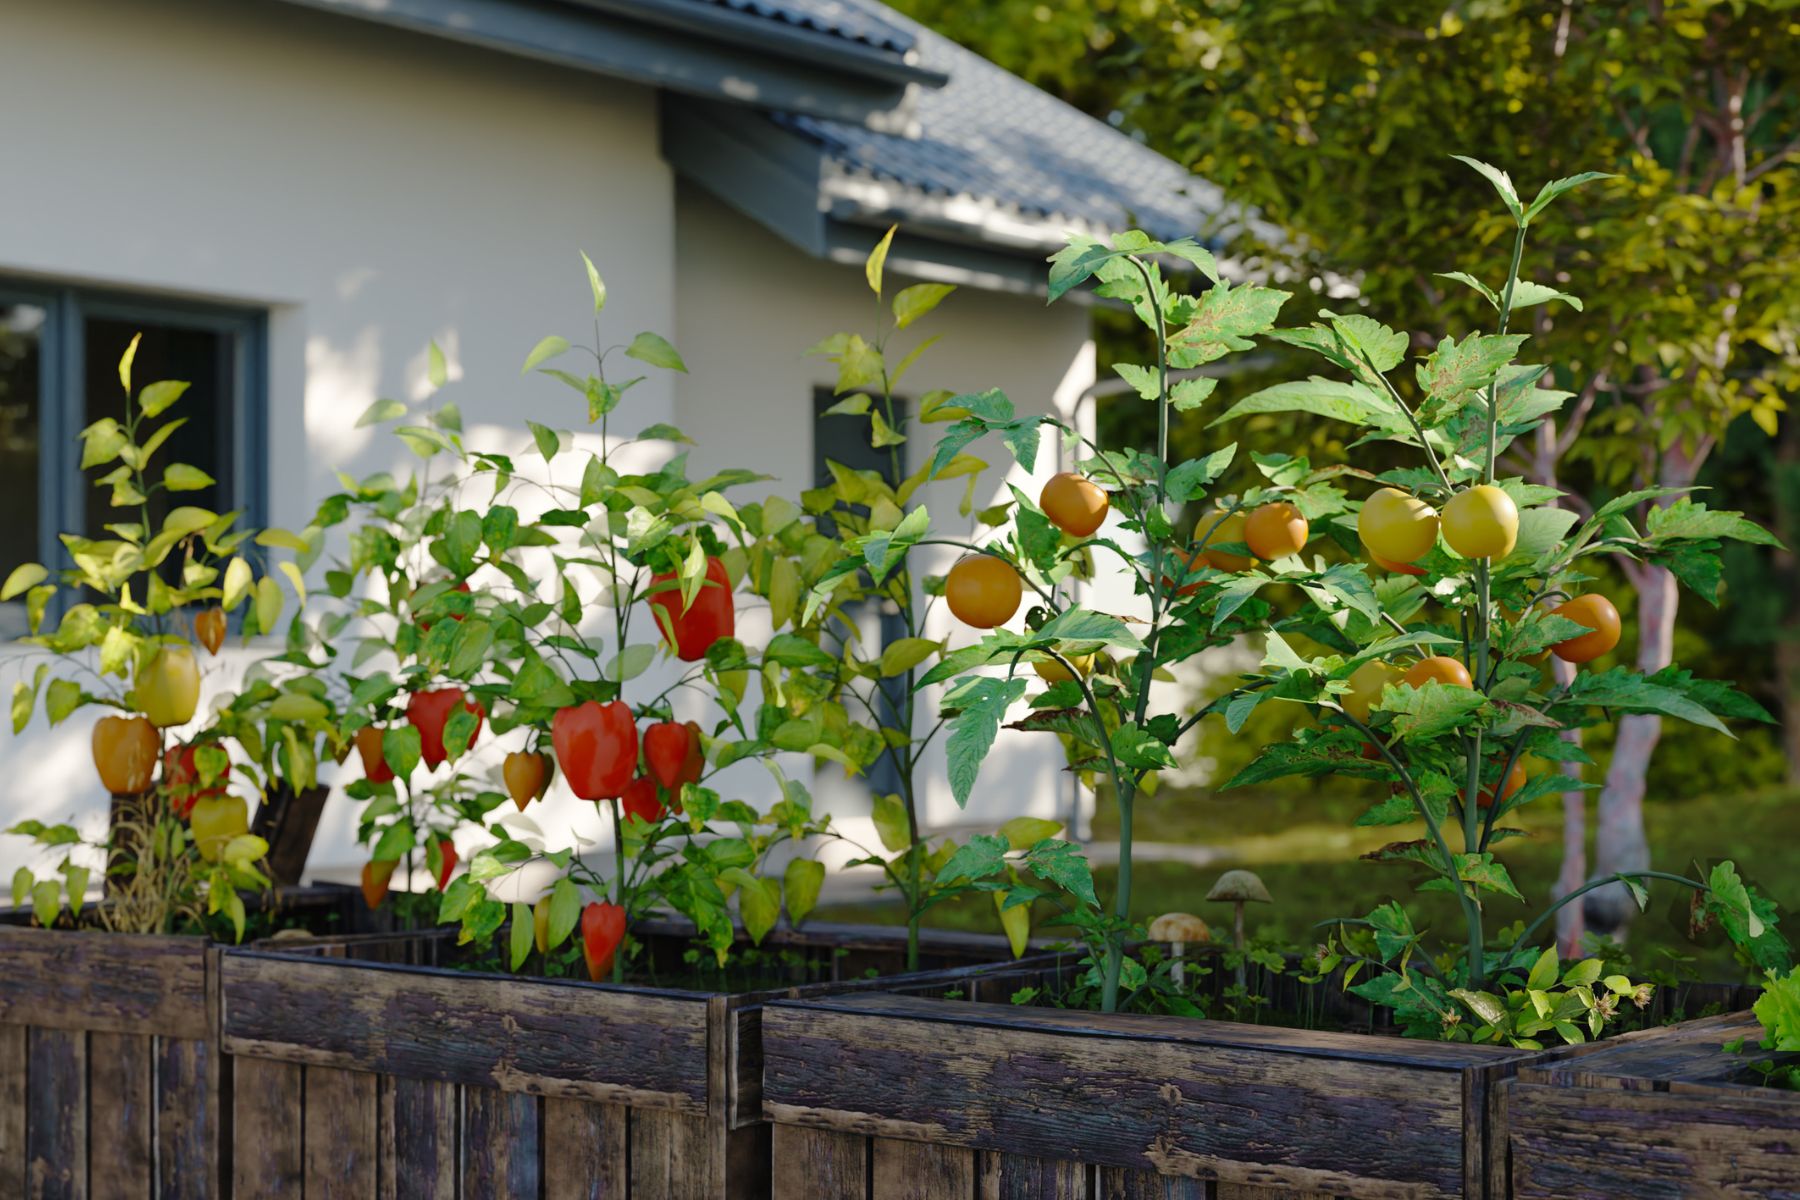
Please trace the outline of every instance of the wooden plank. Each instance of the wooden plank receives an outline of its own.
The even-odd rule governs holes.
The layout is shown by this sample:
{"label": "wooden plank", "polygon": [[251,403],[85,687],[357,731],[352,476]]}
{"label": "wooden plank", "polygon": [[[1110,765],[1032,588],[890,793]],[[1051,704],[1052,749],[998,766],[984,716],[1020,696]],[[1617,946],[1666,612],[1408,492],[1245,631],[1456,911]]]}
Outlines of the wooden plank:
{"label": "wooden plank", "polygon": [[1683,1197],[1784,1198],[1800,1197],[1800,1100],[1773,1092],[1766,1098],[1735,1092],[1650,1092],[1553,1086],[1515,1081],[1507,1086],[1513,1189],[1515,1200],[1676,1200]]}
{"label": "wooden plank", "polygon": [[155,1141],[159,1200],[203,1200],[219,1194],[218,1152],[221,1135],[219,1080],[224,1073],[214,1045],[205,1041],[169,1038],[156,1040]]}
{"label": "wooden plank", "polygon": [[478,1087],[463,1088],[462,1200],[515,1200],[539,1196],[540,1151],[538,1099],[533,1095]]}
{"label": "wooden plank", "polygon": [[543,1101],[543,1135],[544,1159],[543,1200],[625,1200],[628,1175],[629,1110],[622,1106],[549,1097]]}
{"label": "wooden plank", "polygon": [[[855,1134],[777,1124],[773,1131],[772,1162],[772,1200],[867,1200],[868,1140]],[[634,1189],[631,1200],[639,1200]]]}
{"label": "wooden plank", "polygon": [[0,1196],[21,1196],[26,1194],[28,1029],[24,1025],[0,1024]]}
{"label": "wooden plank", "polygon": [[303,1152],[306,1200],[364,1200],[376,1190],[378,1127],[377,1075],[323,1067],[305,1068]]}
{"label": "wooden plank", "polygon": [[60,1029],[34,1027],[29,1030],[27,1050],[27,1129],[28,1193],[32,1200],[83,1200],[87,1195],[87,1035]]}
{"label": "wooden plank", "polygon": [[96,1033],[89,1035],[89,1123],[95,1134],[88,1145],[89,1193],[93,1200],[139,1200],[152,1192],[152,1141],[153,1079],[155,1072],[153,1039],[144,1035]]}
{"label": "wooden plank", "polygon": [[630,1185],[628,1193],[632,1200],[682,1200],[707,1196],[713,1173],[708,1151],[711,1130],[706,1119],[658,1109],[632,1109],[630,1121]]}
{"label": "wooden plank", "polygon": [[[1251,1200],[1243,1188],[1230,1194],[1224,1189],[1238,1186],[1225,1184],[1215,1192],[1206,1180],[1166,1176],[1155,1173],[1114,1168],[1099,1168],[1096,1173],[1095,1200],[1208,1200],[1235,1194],[1242,1200]],[[1269,1200],[1314,1200],[1311,1196],[1303,1197],[1297,1193],[1270,1193]]]}
{"label": "wooden plank", "polygon": [[232,1200],[301,1200],[304,1194],[303,1099],[304,1069],[297,1064],[246,1057],[232,1059],[232,1154]]}
{"label": "wooden plank", "polygon": [[617,1102],[702,1115],[707,1111],[708,1049],[706,998],[703,994],[605,987],[574,981],[493,977],[451,970],[234,950],[223,957],[224,1045],[227,1053],[463,1083],[513,1092]]}
{"label": "wooden plank", "polygon": [[978,1200],[1088,1200],[1087,1167],[1071,1160],[1000,1152],[981,1154]]}
{"label": "wooden plank", "polygon": [[[1070,1013],[1066,1023],[1032,1020],[1017,1026],[996,1005],[889,1003],[870,1008],[834,1002],[769,1005],[764,1012],[765,1112],[778,1123],[799,1124],[1183,1176],[1365,1197],[1460,1197],[1464,1195],[1463,1079],[1461,1072],[1402,1065],[1381,1038],[1360,1038],[1376,1061],[1295,1052],[1289,1030],[1273,1030],[1275,1049],[1256,1050],[1240,1029],[1217,1035],[1185,1030],[1172,1041],[1143,1035],[1142,1022],[1119,1019],[1128,1036],[1109,1036],[1114,1018]],[[984,1020],[939,1019],[936,1013],[987,1013]],[[1182,1020],[1198,1032],[1220,1023]]]}
{"label": "wooden plank", "polygon": [[[1625,1086],[1641,1091],[1676,1082],[1717,1082],[1741,1072],[1748,1064],[1771,1056],[1757,1048],[1761,1038],[1760,1025],[1752,1013],[1738,1012],[1637,1031],[1565,1051],[1521,1066],[1519,1075],[1530,1083],[1557,1082],[1579,1087]],[[1749,1039],[1743,1055],[1727,1055],[1720,1049],[1724,1043],[1742,1037]],[[1621,1080],[1639,1080],[1639,1084],[1625,1083]]]}
{"label": "wooden plank", "polygon": [[772,1128],[766,1123],[758,1123],[741,1128],[724,1131],[724,1148],[725,1166],[722,1189],[718,1194],[737,1200],[768,1200],[772,1165]]}
{"label": "wooden plank", "polygon": [[[1467,1067],[1527,1059],[1531,1053],[1490,1046],[1245,1024],[1168,1015],[1123,1013],[1105,1014],[1076,1010],[979,1003],[942,1003],[926,997],[871,992],[802,1001],[808,1010],[883,1015],[977,1029],[987,1027],[1113,1039],[1179,1043],[1200,1046],[1232,1047],[1431,1070],[1460,1071]],[[769,1010],[798,1008],[798,1003],[774,1001]],[[943,1036],[961,1036],[958,1030],[946,1029]]]}
{"label": "wooden plank", "polygon": [[974,1200],[977,1180],[976,1152],[962,1148],[885,1138],[873,1138],[870,1145],[870,1200]]}
{"label": "wooden plank", "polygon": [[456,1084],[431,1080],[383,1077],[385,1090],[381,1149],[384,1193],[398,1200],[457,1200],[459,1099]]}
{"label": "wooden plank", "polygon": [[1216,1192],[1216,1200],[1335,1200],[1335,1198],[1321,1193],[1295,1191],[1250,1184],[1240,1184],[1220,1183]]}
{"label": "wooden plank", "polygon": [[0,1024],[23,1024],[41,1028],[193,1038],[208,1037],[205,968],[206,943],[199,938],[23,928],[0,925],[0,959],[7,967],[0,979]]}

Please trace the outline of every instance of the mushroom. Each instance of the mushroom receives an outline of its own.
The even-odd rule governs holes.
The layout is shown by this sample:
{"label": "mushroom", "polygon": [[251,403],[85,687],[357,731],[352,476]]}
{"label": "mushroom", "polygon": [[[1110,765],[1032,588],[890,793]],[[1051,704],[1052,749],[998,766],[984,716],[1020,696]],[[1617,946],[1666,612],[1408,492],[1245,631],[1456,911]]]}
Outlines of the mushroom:
{"label": "mushroom", "polygon": [[1244,906],[1246,902],[1273,903],[1264,884],[1256,874],[1248,870],[1234,869],[1222,874],[1206,897],[1210,901],[1231,901],[1234,906],[1234,944],[1238,954],[1236,973],[1236,984],[1240,990],[1246,987],[1246,971],[1243,955],[1246,943],[1244,923]]}
{"label": "mushroom", "polygon": [[1149,936],[1152,941],[1171,944],[1172,976],[1177,988],[1184,985],[1183,950],[1187,943],[1205,943],[1211,940],[1210,930],[1202,919],[1189,913],[1171,912],[1155,918],[1149,926]]}

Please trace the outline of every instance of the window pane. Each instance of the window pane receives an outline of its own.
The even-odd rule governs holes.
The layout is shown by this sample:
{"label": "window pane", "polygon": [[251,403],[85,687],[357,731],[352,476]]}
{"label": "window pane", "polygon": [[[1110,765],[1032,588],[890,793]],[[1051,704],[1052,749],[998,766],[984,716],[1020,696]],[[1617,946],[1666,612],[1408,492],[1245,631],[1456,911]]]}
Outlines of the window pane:
{"label": "window pane", "polygon": [[[185,418],[153,458],[147,482],[156,483],[171,463],[184,463],[202,470],[217,482],[198,491],[156,492],[150,502],[152,528],[157,528],[171,507],[194,506],[222,512],[230,507],[237,493],[232,474],[234,376],[232,334],[156,324],[147,321],[88,318],[84,328],[86,395],[84,425],[108,417],[124,421],[126,409],[116,364],[134,334],[142,334],[131,372],[134,391],[159,380],[182,380],[192,384],[183,397],[154,424]],[[89,536],[101,536],[104,525],[121,519],[121,511],[110,506],[111,487],[92,487],[91,478],[112,468],[88,472],[86,512]],[[179,562],[171,558],[171,571],[179,572]],[[135,508],[125,518],[136,520]]]}
{"label": "window pane", "polygon": [[[6,517],[0,524],[0,581],[22,562],[39,561],[38,529],[39,513],[39,445],[41,346],[46,313],[41,307],[0,301],[0,510]],[[11,639],[27,634],[23,599],[0,605],[0,637]]]}

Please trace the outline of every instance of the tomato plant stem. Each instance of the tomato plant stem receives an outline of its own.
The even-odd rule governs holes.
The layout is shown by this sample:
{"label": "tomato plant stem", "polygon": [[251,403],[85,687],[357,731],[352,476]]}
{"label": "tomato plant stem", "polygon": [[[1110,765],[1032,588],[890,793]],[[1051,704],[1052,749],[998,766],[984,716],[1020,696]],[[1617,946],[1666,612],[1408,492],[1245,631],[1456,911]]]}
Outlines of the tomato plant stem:
{"label": "tomato plant stem", "polygon": [[[616,870],[615,889],[616,903],[625,915],[628,929],[630,914],[626,904],[626,881],[627,859],[623,834],[620,802],[616,799],[605,803],[610,805],[616,852]],[[616,983],[623,983],[625,954],[615,953],[612,966],[612,980]]]}

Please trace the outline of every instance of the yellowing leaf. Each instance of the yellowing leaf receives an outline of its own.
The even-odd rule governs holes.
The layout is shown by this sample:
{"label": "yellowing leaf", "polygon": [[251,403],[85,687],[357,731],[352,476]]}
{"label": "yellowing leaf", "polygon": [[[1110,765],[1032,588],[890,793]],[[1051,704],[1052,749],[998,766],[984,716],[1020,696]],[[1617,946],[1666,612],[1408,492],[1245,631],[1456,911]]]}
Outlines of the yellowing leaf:
{"label": "yellowing leaf", "polygon": [[884,266],[892,242],[898,226],[891,226],[870,253],[865,263],[865,275],[871,289],[877,296],[881,295]]}
{"label": "yellowing leaf", "polygon": [[1061,822],[1026,816],[1009,819],[999,828],[998,833],[1007,839],[1010,850],[1027,850],[1046,838],[1052,837],[1063,828]]}
{"label": "yellowing leaf", "polygon": [[234,557],[226,568],[223,586],[222,606],[228,611],[235,609],[244,598],[252,583],[252,570],[247,561],[241,557]]}

